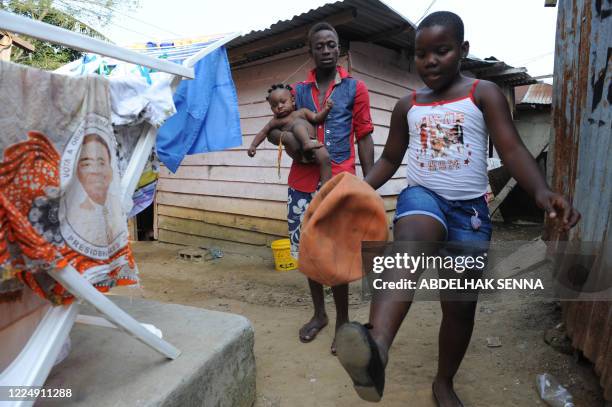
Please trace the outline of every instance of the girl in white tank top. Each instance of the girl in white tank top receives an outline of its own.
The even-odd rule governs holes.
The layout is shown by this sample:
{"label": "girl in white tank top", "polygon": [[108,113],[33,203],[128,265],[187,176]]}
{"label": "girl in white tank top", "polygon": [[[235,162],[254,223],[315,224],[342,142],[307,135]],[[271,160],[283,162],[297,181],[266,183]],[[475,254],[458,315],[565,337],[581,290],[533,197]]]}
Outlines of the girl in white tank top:
{"label": "girl in white tank top", "polygon": [[409,134],[407,173],[408,186],[420,185],[449,200],[466,200],[483,196],[487,188],[487,166],[488,136],[482,111],[475,105],[473,94],[479,80],[475,80],[468,95],[457,99],[430,103],[417,103],[415,90],[412,96],[412,105],[407,115]]}
{"label": "girl in white tank top", "polygon": [[[547,211],[551,220],[559,219],[561,228],[567,230],[578,222],[580,216],[565,197],[550,190],[534,159],[523,144],[513,124],[509,106],[501,90],[492,82],[471,80],[460,73],[461,60],[469,54],[469,43],[463,39],[463,23],[457,15],[449,12],[434,12],[422,20],[415,34],[415,67],[426,87],[421,94],[406,95],[398,101],[392,113],[388,137],[382,154],[364,180],[376,190],[385,184],[398,170],[407,151],[407,187],[398,195],[393,233],[395,242],[464,242],[461,253],[483,253],[491,237],[492,228],[484,195],[487,184],[487,150],[489,133],[507,169],[522,188],[533,196],[538,205]],[[337,355],[340,362],[351,378],[358,395],[367,401],[379,401],[383,395],[390,346],[410,306],[411,296],[404,296],[397,300],[397,291],[374,294],[368,324],[362,325],[354,322],[342,325],[336,332]],[[462,406],[459,395],[454,391],[453,380],[470,342],[476,309],[476,296],[462,297],[460,301],[451,301],[448,290],[441,290],[442,314],[438,370],[431,387],[437,405]],[[386,248],[391,253],[399,251],[412,255],[445,255],[429,245]],[[480,272],[445,269],[441,275],[459,279]],[[411,270],[416,282],[420,271]],[[418,99],[432,101],[419,104]],[[387,296],[392,301],[381,301]],[[390,363],[392,373],[396,366]]]}

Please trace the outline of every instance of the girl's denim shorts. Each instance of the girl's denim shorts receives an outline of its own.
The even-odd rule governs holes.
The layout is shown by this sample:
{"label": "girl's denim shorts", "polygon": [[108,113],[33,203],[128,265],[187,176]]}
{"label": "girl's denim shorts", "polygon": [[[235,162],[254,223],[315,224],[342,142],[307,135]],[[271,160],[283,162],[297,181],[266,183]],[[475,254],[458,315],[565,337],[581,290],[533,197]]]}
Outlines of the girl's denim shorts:
{"label": "girl's denim shorts", "polygon": [[487,204],[484,196],[467,200],[447,200],[434,192],[422,186],[407,186],[398,197],[394,222],[403,217],[416,214],[430,216],[439,221],[446,229],[448,241],[487,241],[491,240],[492,228]]}

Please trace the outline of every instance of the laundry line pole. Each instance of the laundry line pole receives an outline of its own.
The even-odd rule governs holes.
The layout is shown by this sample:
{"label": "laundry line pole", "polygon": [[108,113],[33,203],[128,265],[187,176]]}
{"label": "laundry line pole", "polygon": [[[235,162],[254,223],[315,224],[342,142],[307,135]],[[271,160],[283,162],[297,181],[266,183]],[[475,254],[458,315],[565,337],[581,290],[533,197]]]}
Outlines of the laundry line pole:
{"label": "laundry line pole", "polygon": [[193,68],[156,58],[151,57],[139,52],[134,51],[68,30],[45,23],[4,11],[0,11],[0,29],[32,37],[54,43],[85,52],[89,52],[113,58],[191,79],[196,78]]}

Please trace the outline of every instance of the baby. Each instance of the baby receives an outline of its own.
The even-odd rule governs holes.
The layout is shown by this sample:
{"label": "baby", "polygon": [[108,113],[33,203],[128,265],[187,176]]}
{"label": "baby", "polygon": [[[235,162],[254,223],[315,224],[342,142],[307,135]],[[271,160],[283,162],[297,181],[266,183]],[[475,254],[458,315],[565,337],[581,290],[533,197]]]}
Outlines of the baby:
{"label": "baby", "polygon": [[294,137],[299,143],[304,153],[312,153],[314,160],[320,167],[320,179],[322,185],[332,177],[331,164],[328,151],[316,138],[316,130],[314,125],[323,123],[333,106],[331,99],[327,100],[322,110],[317,113],[305,108],[296,110],[293,96],[289,85],[279,84],[273,86],[269,89],[267,98],[274,116],[256,136],[248,150],[248,156],[253,157],[256,153],[256,149],[263,141],[271,130],[278,129],[282,131],[281,142],[283,138]]}

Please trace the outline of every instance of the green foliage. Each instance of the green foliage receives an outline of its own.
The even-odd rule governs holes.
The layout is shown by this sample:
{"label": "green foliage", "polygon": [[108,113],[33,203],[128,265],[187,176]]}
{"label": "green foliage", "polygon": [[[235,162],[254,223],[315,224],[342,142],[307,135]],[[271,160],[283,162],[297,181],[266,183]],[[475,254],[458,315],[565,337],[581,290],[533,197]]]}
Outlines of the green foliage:
{"label": "green foliage", "polygon": [[[4,10],[96,38],[109,41],[106,37],[92,27],[102,27],[108,25],[115,14],[137,8],[139,4],[139,0],[0,0],[0,9]],[[26,52],[14,46],[11,59],[16,62],[47,70],[54,70],[65,64],[81,57],[82,53],[65,47],[31,38],[27,38],[37,49],[32,53]]]}

